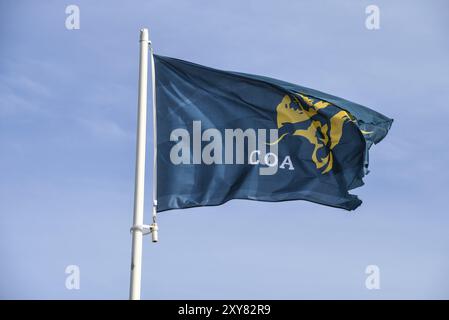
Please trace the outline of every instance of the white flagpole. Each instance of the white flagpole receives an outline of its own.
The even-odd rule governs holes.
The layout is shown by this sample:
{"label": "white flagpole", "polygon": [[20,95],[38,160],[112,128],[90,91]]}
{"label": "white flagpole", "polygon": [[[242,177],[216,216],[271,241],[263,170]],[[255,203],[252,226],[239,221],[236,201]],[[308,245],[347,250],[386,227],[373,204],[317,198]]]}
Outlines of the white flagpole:
{"label": "white flagpole", "polygon": [[141,292],[141,279],[142,257],[142,241],[144,229],[143,223],[144,201],[145,160],[146,140],[147,102],[147,89],[148,67],[148,54],[149,42],[148,29],[140,29],[140,61],[138,99],[138,119],[137,128],[136,159],[135,180],[134,209],[132,233],[132,254],[129,298],[132,300],[139,300]]}

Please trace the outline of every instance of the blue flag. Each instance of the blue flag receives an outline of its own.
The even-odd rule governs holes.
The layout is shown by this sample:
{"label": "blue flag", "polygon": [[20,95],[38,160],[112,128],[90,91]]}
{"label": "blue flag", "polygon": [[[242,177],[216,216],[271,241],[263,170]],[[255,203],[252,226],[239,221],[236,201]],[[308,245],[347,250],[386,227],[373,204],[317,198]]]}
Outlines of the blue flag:
{"label": "blue flag", "polygon": [[267,77],[217,70],[189,62],[163,56],[155,55],[157,142],[157,211],[203,206],[220,205],[231,199],[247,199],[265,201],[305,200],[353,211],[362,203],[357,196],[349,194],[349,190],[363,185],[362,179],[367,172],[369,148],[386,136],[393,120],[364,106],[321,92]]}

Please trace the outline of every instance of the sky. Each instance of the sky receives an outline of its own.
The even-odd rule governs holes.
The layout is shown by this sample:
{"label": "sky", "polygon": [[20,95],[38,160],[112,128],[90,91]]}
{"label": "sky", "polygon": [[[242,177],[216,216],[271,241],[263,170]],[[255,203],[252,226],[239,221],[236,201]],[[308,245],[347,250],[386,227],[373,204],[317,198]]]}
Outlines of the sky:
{"label": "sky", "polygon": [[[354,213],[301,201],[272,203],[236,200],[221,206],[168,211],[158,215],[160,243],[154,244],[145,236],[143,247],[142,299],[449,299],[449,219],[447,210],[449,149],[445,145],[449,107],[449,45],[447,38],[449,5],[447,1],[285,1],[192,0],[182,1],[29,1],[0,1],[0,299],[128,299],[134,182],[139,42],[139,29],[148,26],[155,53],[187,60],[215,68],[269,76],[336,95],[372,108],[395,120],[386,139],[372,148],[370,154],[370,172],[363,187],[353,190],[364,202]],[[152,133],[149,125],[146,182],[146,222],[150,222]],[[376,4],[380,11],[380,30],[366,29],[366,6]],[[76,4],[80,10],[80,29],[66,29],[66,6]],[[80,268],[79,289],[68,290],[66,268],[72,264]],[[368,289],[366,267],[378,266],[379,289]]]}

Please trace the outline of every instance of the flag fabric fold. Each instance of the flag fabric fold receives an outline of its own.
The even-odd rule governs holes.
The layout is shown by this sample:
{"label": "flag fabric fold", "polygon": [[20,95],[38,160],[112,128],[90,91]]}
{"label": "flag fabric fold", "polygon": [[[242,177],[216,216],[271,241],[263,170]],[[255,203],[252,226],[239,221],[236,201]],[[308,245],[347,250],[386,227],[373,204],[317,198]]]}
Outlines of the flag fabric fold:
{"label": "flag fabric fold", "polygon": [[353,211],[362,201],[348,191],[364,184],[362,178],[368,171],[368,151],[372,145],[379,142],[387,135],[393,120],[364,106],[315,90],[267,77],[218,70],[181,60],[154,54],[156,83],[157,159],[157,211],[203,206],[220,205],[232,199],[246,199],[264,201],[304,200]]}

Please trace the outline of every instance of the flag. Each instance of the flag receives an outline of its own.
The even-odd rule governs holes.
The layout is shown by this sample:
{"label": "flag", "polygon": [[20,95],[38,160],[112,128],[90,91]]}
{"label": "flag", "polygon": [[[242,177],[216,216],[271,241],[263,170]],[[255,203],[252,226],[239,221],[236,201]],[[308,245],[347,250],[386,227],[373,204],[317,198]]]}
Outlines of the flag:
{"label": "flag", "polygon": [[363,185],[363,177],[368,171],[368,151],[371,146],[384,138],[391,126],[393,120],[364,106],[318,91],[267,77],[219,70],[177,59],[154,54],[156,85],[157,157],[157,211],[195,207],[220,205],[232,199],[245,199],[263,201],[305,200],[352,211],[362,203],[356,195],[349,194],[349,190]]}

